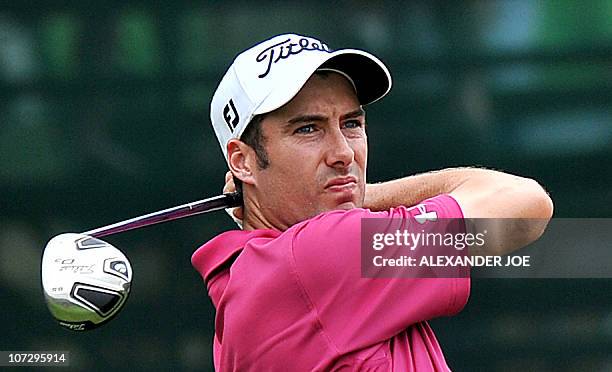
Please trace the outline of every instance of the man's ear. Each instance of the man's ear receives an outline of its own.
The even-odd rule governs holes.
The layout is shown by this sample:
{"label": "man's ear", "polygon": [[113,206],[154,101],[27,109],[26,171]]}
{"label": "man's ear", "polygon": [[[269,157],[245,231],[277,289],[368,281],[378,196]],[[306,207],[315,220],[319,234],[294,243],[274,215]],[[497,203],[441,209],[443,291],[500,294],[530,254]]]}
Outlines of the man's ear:
{"label": "man's ear", "polygon": [[255,183],[255,179],[253,175],[253,171],[257,165],[255,151],[249,146],[243,142],[237,139],[231,139],[227,145],[227,150],[229,167],[233,175],[244,183],[253,185]]}

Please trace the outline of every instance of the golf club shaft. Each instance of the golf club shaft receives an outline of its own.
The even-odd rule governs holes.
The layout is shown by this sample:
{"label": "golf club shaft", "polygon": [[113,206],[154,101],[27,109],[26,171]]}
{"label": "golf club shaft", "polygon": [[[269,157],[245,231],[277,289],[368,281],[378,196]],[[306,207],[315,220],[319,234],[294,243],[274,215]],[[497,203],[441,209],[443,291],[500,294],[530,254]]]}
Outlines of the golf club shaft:
{"label": "golf club shaft", "polygon": [[94,237],[101,237],[143,227],[159,223],[173,220],[198,214],[234,207],[241,205],[242,199],[239,193],[229,193],[181,205],[141,216],[91,230],[82,233]]}

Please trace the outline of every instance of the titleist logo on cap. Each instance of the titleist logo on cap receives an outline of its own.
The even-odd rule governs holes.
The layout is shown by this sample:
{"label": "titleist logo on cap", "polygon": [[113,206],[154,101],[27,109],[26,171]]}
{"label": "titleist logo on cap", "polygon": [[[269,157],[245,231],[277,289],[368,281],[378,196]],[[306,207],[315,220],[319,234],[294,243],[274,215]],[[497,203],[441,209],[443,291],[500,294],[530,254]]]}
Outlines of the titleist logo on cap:
{"label": "titleist logo on cap", "polygon": [[330,48],[324,43],[314,39],[300,38],[297,43],[288,38],[287,40],[281,42],[268,47],[256,56],[256,62],[266,64],[266,71],[258,76],[259,78],[263,78],[269,74],[273,65],[282,59],[286,59],[293,55],[299,54],[304,51],[315,51],[331,53]]}

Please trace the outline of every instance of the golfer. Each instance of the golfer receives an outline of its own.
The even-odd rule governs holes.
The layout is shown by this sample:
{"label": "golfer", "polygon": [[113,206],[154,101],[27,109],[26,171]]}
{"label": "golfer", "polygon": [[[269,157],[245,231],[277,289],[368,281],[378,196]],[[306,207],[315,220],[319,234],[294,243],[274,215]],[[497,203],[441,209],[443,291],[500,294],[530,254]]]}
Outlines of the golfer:
{"label": "golfer", "polygon": [[[385,96],[392,86],[389,71],[380,60],[367,52],[351,49],[332,50],[327,44],[314,38],[287,33],[259,43],[236,57],[218,86],[211,103],[211,121],[232,175],[226,178],[226,192],[237,188],[243,195],[243,207],[235,213],[243,228],[222,233],[196,250],[191,261],[202,276],[216,310],[213,363],[218,371],[444,371],[450,368],[427,320],[456,314],[466,305],[470,290],[470,277],[430,278],[370,278],[361,274],[361,229],[362,219],[399,219],[409,226],[426,226],[448,218],[500,218],[549,220],[553,210],[552,202],[542,187],[534,180],[491,170],[471,168],[446,169],[375,184],[366,183],[368,152],[367,125],[391,125],[387,123],[366,123],[365,107]],[[546,225],[511,223],[496,233],[494,243],[484,247],[496,255],[510,252],[539,238]],[[390,148],[397,162],[410,163],[402,148]],[[393,123],[404,126],[407,133],[412,129],[405,123]]]}

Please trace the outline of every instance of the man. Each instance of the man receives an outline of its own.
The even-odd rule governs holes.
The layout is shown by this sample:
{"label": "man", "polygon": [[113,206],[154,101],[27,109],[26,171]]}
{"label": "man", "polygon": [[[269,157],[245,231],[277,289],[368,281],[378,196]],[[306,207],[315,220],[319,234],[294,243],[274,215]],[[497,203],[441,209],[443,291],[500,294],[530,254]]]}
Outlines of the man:
{"label": "man", "polygon": [[[408,207],[417,205],[440,218],[535,218],[547,221],[552,215],[552,201],[536,181],[494,171],[468,168],[443,170],[377,184],[366,184],[367,142],[364,106],[383,97],[391,87],[390,73],[381,61],[366,52],[348,49],[332,52],[324,43],[312,38],[290,34],[269,39],[240,54],[224,76],[211,102],[211,120],[234,179],[243,196],[243,208],[236,215],[242,219],[243,229],[222,233],[194,252],[192,263],[203,277],[216,310],[214,346],[214,362],[216,370],[291,371],[365,370],[380,371],[432,371],[449,370],[441,350],[427,320],[459,312],[467,302],[470,278],[365,278],[360,271],[360,227],[362,218],[397,218],[410,223],[421,209]],[[545,224],[512,224],[496,233],[491,254],[503,254],[536,240],[545,229]],[[398,161],[410,161],[401,157],[401,149],[396,149]],[[230,176],[225,190],[233,188]]]}

